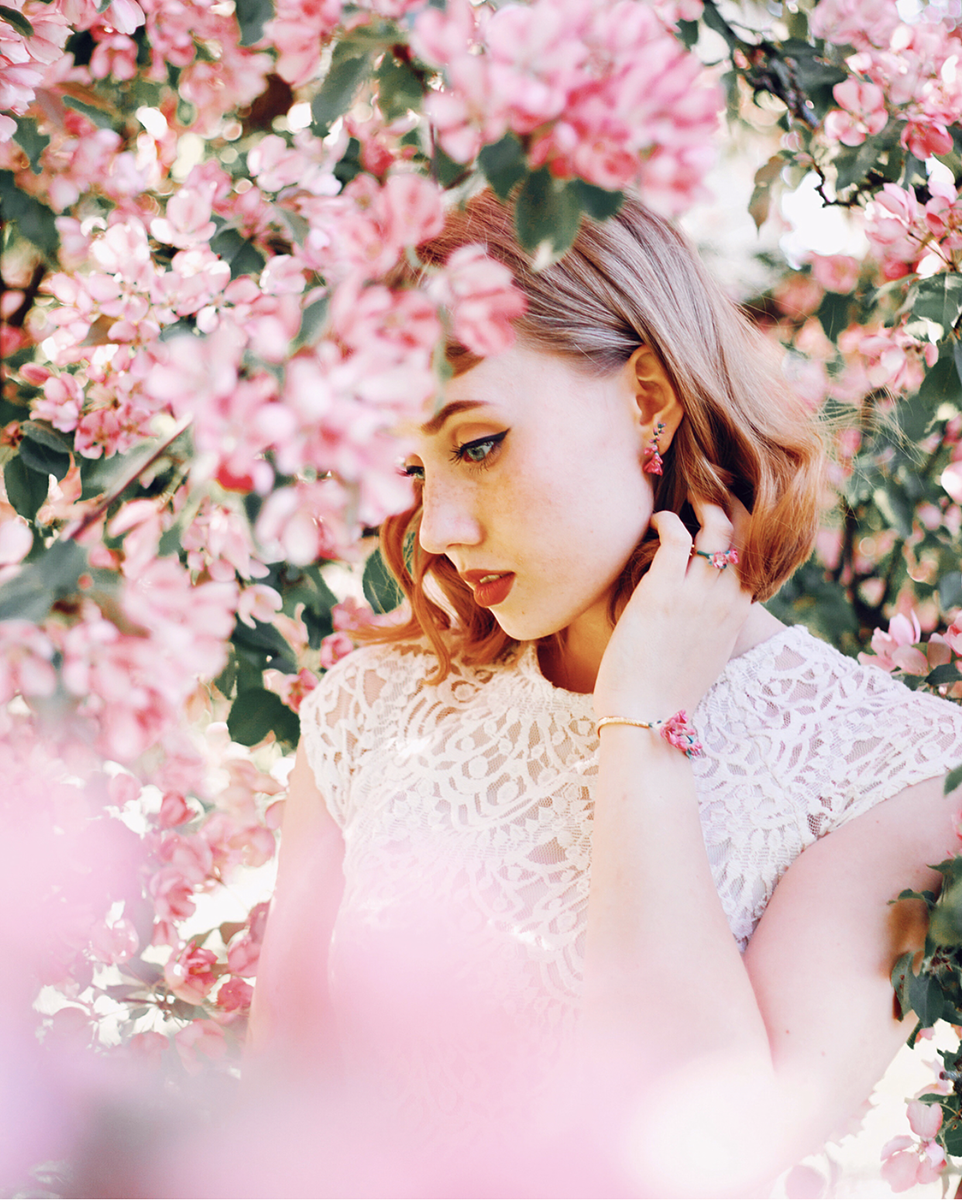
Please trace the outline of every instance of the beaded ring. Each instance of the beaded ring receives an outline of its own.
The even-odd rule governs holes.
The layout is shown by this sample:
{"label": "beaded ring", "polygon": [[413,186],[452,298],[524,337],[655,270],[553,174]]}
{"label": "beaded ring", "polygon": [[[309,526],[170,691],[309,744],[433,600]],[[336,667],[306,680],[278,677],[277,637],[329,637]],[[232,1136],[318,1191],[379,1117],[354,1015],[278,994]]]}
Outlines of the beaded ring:
{"label": "beaded ring", "polygon": [[728,565],[738,565],[739,559],[737,550],[733,548],[723,552],[722,551],[710,552],[696,549],[692,547],[690,557],[699,556],[705,558],[712,566],[721,571],[727,569]]}

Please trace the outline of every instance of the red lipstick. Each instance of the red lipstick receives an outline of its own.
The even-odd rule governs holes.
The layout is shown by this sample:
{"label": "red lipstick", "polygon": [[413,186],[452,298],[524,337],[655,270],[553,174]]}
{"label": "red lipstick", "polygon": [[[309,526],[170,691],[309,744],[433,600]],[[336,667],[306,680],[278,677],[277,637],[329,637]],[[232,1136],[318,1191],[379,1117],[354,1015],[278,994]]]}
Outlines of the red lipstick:
{"label": "red lipstick", "polygon": [[516,573],[510,572],[501,573],[493,571],[475,570],[462,573],[462,578],[472,588],[476,602],[483,607],[490,608],[502,603],[507,597],[513,585]]}

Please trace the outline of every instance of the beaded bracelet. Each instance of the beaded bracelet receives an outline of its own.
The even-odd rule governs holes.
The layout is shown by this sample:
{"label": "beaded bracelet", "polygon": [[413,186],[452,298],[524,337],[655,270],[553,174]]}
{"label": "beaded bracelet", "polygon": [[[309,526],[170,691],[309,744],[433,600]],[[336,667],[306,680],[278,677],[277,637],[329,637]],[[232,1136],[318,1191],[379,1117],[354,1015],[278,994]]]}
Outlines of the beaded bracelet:
{"label": "beaded bracelet", "polygon": [[609,716],[600,719],[597,724],[597,732],[599,736],[603,727],[610,725],[625,725],[658,731],[659,735],[690,758],[702,756],[703,749],[696,736],[695,730],[688,724],[686,711],[680,710],[665,721],[646,722],[618,716]]}

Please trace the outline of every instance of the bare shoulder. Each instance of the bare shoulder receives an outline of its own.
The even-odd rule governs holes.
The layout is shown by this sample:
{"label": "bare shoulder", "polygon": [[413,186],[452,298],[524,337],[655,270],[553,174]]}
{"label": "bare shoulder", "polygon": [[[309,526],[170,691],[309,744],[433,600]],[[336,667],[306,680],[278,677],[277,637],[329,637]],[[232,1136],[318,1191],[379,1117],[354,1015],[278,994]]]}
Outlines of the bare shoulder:
{"label": "bare shoulder", "polygon": [[769,1029],[774,1055],[794,1087],[836,1096],[831,1108],[840,1116],[864,1101],[909,1030],[895,1015],[890,974],[896,960],[905,950],[921,948],[925,932],[925,908],[919,901],[893,901],[903,889],[937,888],[940,877],[929,865],[943,860],[959,846],[952,825],[962,800],[960,792],[945,795],[941,776],[911,786],[834,830],[806,849],[783,876],[746,952],[745,961]]}

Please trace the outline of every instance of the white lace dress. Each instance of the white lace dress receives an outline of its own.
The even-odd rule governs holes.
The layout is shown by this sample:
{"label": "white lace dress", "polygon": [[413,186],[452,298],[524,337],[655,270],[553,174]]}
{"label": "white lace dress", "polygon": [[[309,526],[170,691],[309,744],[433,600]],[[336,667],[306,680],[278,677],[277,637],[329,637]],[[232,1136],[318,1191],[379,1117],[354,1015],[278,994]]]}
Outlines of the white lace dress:
{"label": "white lace dress", "polygon": [[[329,672],[301,708],[303,738],[319,789],[345,837],[345,887],[330,954],[330,983],[348,1065],[373,1080],[384,1094],[426,1117],[470,1108],[486,1060],[504,1084],[513,1071],[524,1080],[557,1050],[576,1020],[582,973],[592,834],[592,789],[598,749],[590,696],[557,689],[541,676],[533,644],[512,665],[458,667],[437,687],[424,682],[436,661],[424,646],[413,644],[359,649]],[[730,662],[692,717],[706,755],[693,761],[705,841],[716,885],[734,936],[744,949],[783,872],[808,844],[912,784],[943,773],[962,762],[962,709],[935,697],[913,692],[878,669],[857,665],[797,626],[785,630]]]}

